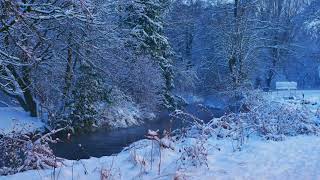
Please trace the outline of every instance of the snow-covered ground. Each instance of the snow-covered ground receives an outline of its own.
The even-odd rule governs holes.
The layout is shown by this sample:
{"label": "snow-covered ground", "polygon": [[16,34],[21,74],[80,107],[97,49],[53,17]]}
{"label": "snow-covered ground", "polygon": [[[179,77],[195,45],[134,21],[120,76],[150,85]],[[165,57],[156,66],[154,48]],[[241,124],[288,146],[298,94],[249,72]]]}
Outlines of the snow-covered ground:
{"label": "snow-covered ground", "polygon": [[[276,101],[285,101],[295,103],[300,103],[304,102],[304,103],[311,111],[316,112],[320,107],[320,90],[293,90],[291,91],[274,91],[266,93],[265,93],[271,100]],[[290,97],[294,97],[294,99],[293,100],[287,99]]]}
{"label": "snow-covered ground", "polygon": [[[176,178],[195,179],[203,180],[208,179],[287,179],[297,180],[300,179],[313,180],[320,179],[320,137],[310,136],[289,137],[284,141],[279,142],[271,141],[263,141],[256,139],[251,139],[245,146],[242,151],[233,151],[232,144],[230,141],[209,139],[207,146],[212,148],[208,152],[208,168],[204,165],[199,167],[189,166],[183,166],[181,162],[181,153],[179,152],[184,146],[188,146],[194,143],[196,139],[188,139],[175,145],[175,150],[166,149],[162,151],[161,176],[158,175],[158,160],[156,154],[154,158],[156,159],[151,170],[150,162],[145,165],[146,172],[143,172],[144,168],[133,160],[132,154],[133,150],[122,151],[119,155],[99,158],[92,158],[88,160],[74,161],[67,161],[65,167],[54,170],[33,170],[5,177],[0,177],[0,179],[17,180],[21,179],[48,180],[53,179],[55,173],[56,179],[74,179],[87,180],[100,179],[102,174],[109,174],[110,179],[121,179],[125,180],[134,179],[172,179]],[[150,155],[151,144],[149,140],[143,140],[135,143],[137,146],[143,146],[136,150],[137,157],[148,159]],[[220,148],[220,151],[216,148]]]}
{"label": "snow-covered ground", "polygon": [[293,96],[297,98],[298,99],[303,99],[303,95],[304,95],[304,99],[308,100],[312,100],[315,101],[320,102],[320,90],[294,90],[290,91],[274,91],[266,93],[266,94],[270,95],[271,98],[273,98],[273,100],[279,99],[285,97]]}
{"label": "snow-covered ground", "polygon": [[[160,176],[159,173],[159,164],[160,160],[159,147],[154,143],[149,140],[142,140],[134,143],[117,155],[98,158],[93,158],[86,160],[74,161],[68,160],[63,162],[65,165],[57,169],[39,170],[33,170],[24,172],[9,176],[0,177],[0,180],[14,180],[23,179],[27,180],[75,179],[85,180],[102,179],[130,180],[131,179],[197,179],[201,180],[222,179],[272,179],[313,180],[320,179],[320,136],[314,136],[301,135],[293,137],[287,137],[282,141],[268,141],[257,136],[253,136],[247,139],[241,151],[235,150],[236,142],[229,139],[217,140],[214,135],[208,139],[203,146],[206,150],[202,151],[199,145],[199,140],[190,137],[173,142],[174,149],[161,149],[161,157]],[[320,91],[299,91],[291,92],[282,91],[278,92],[265,93],[269,98],[275,101],[287,101],[291,103],[301,103],[303,99],[311,102],[305,105],[312,109],[318,108],[320,104]],[[194,149],[199,154],[204,153],[207,160],[205,161],[208,166],[199,164],[202,160],[197,161],[201,156],[186,155],[186,152],[193,147],[198,147]],[[295,96],[294,100],[286,98],[289,96]]]}
{"label": "snow-covered ground", "polygon": [[44,127],[44,125],[41,121],[40,119],[30,117],[28,113],[23,110],[22,108],[16,107],[0,107],[0,133],[7,133],[13,131],[13,130],[18,131],[27,132],[31,132]]}

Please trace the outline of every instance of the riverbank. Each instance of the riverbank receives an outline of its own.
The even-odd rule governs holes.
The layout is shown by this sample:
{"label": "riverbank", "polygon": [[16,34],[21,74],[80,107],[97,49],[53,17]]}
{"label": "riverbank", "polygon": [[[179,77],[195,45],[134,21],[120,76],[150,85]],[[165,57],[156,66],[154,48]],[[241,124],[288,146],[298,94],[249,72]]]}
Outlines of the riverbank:
{"label": "riverbank", "polygon": [[149,159],[151,155],[152,144],[150,140],[142,140],[133,144],[128,148],[117,155],[98,158],[91,158],[87,160],[73,161],[64,161],[65,166],[60,168],[47,170],[34,170],[0,178],[4,180],[33,179],[33,180],[72,179],[86,180],[101,179],[103,175],[107,179],[127,180],[132,179],[197,179],[201,180],[210,179],[255,179],[259,176],[259,179],[320,179],[320,157],[318,153],[320,150],[320,137],[314,136],[298,136],[296,137],[290,137],[283,141],[278,142],[272,141],[265,141],[258,138],[252,138],[247,142],[242,151],[234,151],[232,142],[224,140],[217,140],[211,137],[204,146],[209,147],[207,158],[208,168],[206,165],[198,166],[193,166],[190,158],[187,163],[183,161],[183,149],[187,147],[191,147],[197,143],[197,139],[189,138],[175,143],[174,150],[170,149],[163,149],[161,152],[161,160],[160,175],[158,174],[159,170],[159,156],[156,148],[154,151],[154,164],[147,163],[144,165],[143,161]]}
{"label": "riverbank", "polygon": [[19,107],[0,107],[0,134],[3,133],[8,133],[14,131],[23,133],[27,133],[37,131],[43,131],[45,126],[45,124],[40,120],[42,119],[30,117],[29,114]]}
{"label": "riverbank", "polygon": [[[320,158],[318,154],[320,147],[319,127],[320,123],[317,112],[319,100],[317,93],[305,93],[300,98],[299,94],[292,98],[283,97],[272,92],[262,96],[253,93],[244,100],[245,108],[243,112],[227,114],[220,118],[208,118],[208,122],[191,115],[182,111],[177,111],[173,116],[180,117],[183,122],[189,118],[194,126],[178,128],[178,132],[171,134],[164,130],[157,131],[148,131],[148,129],[156,130],[156,127],[145,127],[147,132],[140,130],[141,139],[131,139],[128,144],[121,144],[122,147],[127,146],[121,152],[113,155],[87,159],[79,158],[81,160],[65,160],[62,165],[56,168],[41,170],[32,170],[0,178],[9,179],[19,179],[23,178],[40,179],[150,179],[253,179],[257,177],[263,179],[319,179],[320,175],[317,170],[320,166]],[[103,152],[106,150],[101,148],[113,149],[110,145],[103,144],[99,146],[98,142],[104,142],[96,138],[103,139],[105,134],[83,140],[89,144],[75,143],[78,149],[89,148]],[[72,149],[66,147],[60,149],[76,154]],[[118,138],[109,141],[119,142]],[[92,156],[88,152],[88,157]]]}

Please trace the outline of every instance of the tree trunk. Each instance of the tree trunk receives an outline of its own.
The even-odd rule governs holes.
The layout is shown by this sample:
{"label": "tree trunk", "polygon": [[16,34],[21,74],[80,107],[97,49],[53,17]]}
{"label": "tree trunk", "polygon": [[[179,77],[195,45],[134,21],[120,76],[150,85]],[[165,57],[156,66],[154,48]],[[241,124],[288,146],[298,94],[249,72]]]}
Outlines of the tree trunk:
{"label": "tree trunk", "polygon": [[69,47],[67,51],[68,51],[67,54],[67,65],[65,77],[65,86],[64,91],[63,93],[65,97],[67,97],[69,93],[72,83],[73,75],[73,60],[72,56],[73,52],[71,46],[71,38],[72,34],[70,32],[68,41],[69,43]]}
{"label": "tree trunk", "polygon": [[15,79],[15,80],[19,86],[19,88],[23,91],[22,95],[24,96],[22,97],[18,95],[11,95],[11,97],[15,98],[19,103],[24,110],[31,113],[29,114],[33,117],[37,117],[37,104],[35,100],[32,92],[31,85],[30,71],[29,67],[23,67],[23,71],[22,76],[24,77],[20,77],[15,68],[13,65],[7,65],[8,68]]}
{"label": "tree trunk", "polygon": [[272,69],[270,69],[266,79],[266,86],[270,89],[271,88],[271,84],[273,77],[274,73]]}
{"label": "tree trunk", "polygon": [[26,89],[23,94],[24,94],[24,98],[31,116],[33,117],[37,117],[38,116],[37,109],[37,105],[36,101],[35,101],[31,91],[29,90],[31,89]]}

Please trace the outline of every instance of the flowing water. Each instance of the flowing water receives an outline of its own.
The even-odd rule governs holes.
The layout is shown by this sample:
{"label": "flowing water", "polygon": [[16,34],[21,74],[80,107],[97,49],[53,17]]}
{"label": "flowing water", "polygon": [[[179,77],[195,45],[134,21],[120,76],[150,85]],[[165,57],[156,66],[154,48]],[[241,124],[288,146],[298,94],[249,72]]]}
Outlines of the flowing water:
{"label": "flowing water", "polygon": [[[169,130],[174,130],[182,127],[187,125],[178,120],[172,120],[168,114],[169,113],[163,113],[157,120],[152,122],[146,123],[141,126],[133,127],[122,129],[113,130],[101,129],[95,132],[87,134],[78,135],[70,138],[70,140],[64,140],[64,142],[57,143],[52,147],[56,156],[61,157],[68,159],[85,159],[91,157],[97,157],[106,156],[121,152],[122,149],[132,143],[138,140],[144,139],[148,129],[155,130],[159,129],[161,133],[164,129]],[[222,109],[212,108],[207,108],[209,112],[202,111],[200,107],[196,105],[188,105],[185,111],[194,115],[206,121],[210,120],[214,117],[221,117],[224,112]]]}

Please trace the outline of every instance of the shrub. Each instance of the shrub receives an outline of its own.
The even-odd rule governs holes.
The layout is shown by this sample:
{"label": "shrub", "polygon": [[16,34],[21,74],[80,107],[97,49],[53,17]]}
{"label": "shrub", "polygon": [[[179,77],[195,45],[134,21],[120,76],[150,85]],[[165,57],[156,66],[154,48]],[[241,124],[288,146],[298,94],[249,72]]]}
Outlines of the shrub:
{"label": "shrub", "polygon": [[0,175],[5,175],[12,174],[28,170],[35,169],[44,169],[52,167],[57,167],[62,165],[62,159],[58,158],[54,155],[52,150],[49,145],[49,143],[54,143],[57,141],[51,138],[51,136],[56,133],[64,129],[58,129],[50,132],[44,135],[36,134],[24,134],[21,132],[14,131],[6,134],[1,134],[0,139]]}

